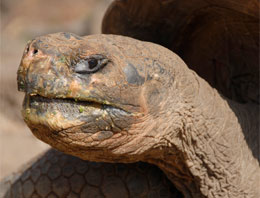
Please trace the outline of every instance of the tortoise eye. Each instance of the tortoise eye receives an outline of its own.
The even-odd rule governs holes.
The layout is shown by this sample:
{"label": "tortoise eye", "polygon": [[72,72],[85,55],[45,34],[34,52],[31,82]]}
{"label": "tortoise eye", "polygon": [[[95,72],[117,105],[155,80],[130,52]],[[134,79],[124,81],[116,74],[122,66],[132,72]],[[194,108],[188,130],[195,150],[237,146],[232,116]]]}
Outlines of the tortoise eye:
{"label": "tortoise eye", "polygon": [[105,66],[108,61],[109,60],[100,55],[94,55],[96,56],[89,57],[85,59],[81,60],[77,63],[76,64],[74,70],[76,73],[83,74],[93,73],[97,71],[103,67]]}
{"label": "tortoise eye", "polygon": [[98,66],[98,60],[92,58],[88,60],[88,64],[90,69],[93,69]]}

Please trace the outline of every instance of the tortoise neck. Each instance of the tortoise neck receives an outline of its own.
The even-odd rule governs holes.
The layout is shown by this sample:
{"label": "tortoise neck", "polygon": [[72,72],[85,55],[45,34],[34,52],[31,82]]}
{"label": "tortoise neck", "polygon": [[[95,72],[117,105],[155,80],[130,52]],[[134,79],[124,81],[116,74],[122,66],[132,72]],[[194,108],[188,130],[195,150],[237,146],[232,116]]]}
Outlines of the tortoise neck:
{"label": "tortoise neck", "polygon": [[206,82],[194,74],[194,83],[190,85],[196,95],[188,98],[193,101],[185,104],[172,105],[172,115],[174,115],[172,124],[164,135],[163,141],[165,141],[162,152],[158,159],[147,160],[151,163],[157,164],[169,177],[174,184],[184,193],[186,197],[223,197],[233,195],[230,197],[242,197],[250,195],[256,196],[257,182],[257,176],[259,179],[259,166],[258,162],[254,157],[250,148],[256,147],[257,136],[254,140],[246,141],[248,136],[257,135],[258,122],[256,117],[259,113],[249,113],[246,109],[245,105],[241,105],[227,100],[220,96],[218,92],[210,87]]}

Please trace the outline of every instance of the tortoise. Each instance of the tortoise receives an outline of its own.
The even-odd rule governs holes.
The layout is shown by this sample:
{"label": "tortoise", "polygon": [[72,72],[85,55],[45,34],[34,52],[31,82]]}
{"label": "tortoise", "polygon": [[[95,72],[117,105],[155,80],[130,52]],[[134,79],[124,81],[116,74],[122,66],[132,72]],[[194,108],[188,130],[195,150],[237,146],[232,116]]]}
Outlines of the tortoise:
{"label": "tortoise", "polygon": [[[260,178],[259,159],[259,52],[258,1],[191,1],[127,0],[129,1],[114,1],[108,9],[103,19],[102,30],[104,34],[81,37],[70,33],[58,33],[38,37],[27,44],[18,72],[18,89],[26,93],[22,112],[25,121],[35,136],[58,150],[85,160],[98,162],[121,163],[135,163],[140,161],[156,165],[162,170],[172,184],[186,197],[260,197],[258,183]],[[160,197],[150,189],[141,194],[122,193],[119,197]],[[100,196],[117,197],[121,188],[118,186],[106,194]],[[141,191],[143,183],[138,179],[134,180],[136,192]],[[169,197],[179,196],[178,191],[165,195]],[[149,169],[151,165],[143,164],[144,169]],[[168,182],[166,189],[173,188]],[[116,169],[118,165],[109,164]]]}

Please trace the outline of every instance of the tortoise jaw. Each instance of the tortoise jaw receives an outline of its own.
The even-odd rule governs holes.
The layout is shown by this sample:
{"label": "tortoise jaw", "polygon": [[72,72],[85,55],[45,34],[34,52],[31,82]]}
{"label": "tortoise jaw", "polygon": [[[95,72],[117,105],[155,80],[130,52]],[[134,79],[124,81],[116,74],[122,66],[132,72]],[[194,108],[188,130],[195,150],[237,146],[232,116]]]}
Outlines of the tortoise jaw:
{"label": "tortoise jaw", "polygon": [[[102,110],[106,109],[109,105],[105,102],[99,101],[92,98],[83,100],[79,100],[74,98],[58,97],[54,97],[56,98],[42,96],[38,94],[34,93],[29,93],[31,94],[26,94],[24,99],[23,106],[23,110],[29,111],[30,110],[34,109],[37,111],[37,115],[44,114],[47,112],[49,112],[55,115],[58,112],[62,113],[65,117],[74,116],[78,117],[85,114],[83,113],[88,110],[90,108]],[[113,107],[116,108],[118,107]]]}
{"label": "tortoise jaw", "polygon": [[114,112],[118,113],[118,116],[127,117],[131,116],[131,114],[119,108],[114,107],[109,105],[91,100],[80,101],[75,99],[67,98],[50,98],[41,96],[37,94],[33,93],[34,94],[26,94],[24,99],[23,106],[22,114],[26,123],[30,126],[31,125],[35,126],[40,125],[45,126],[54,131],[58,132],[70,128],[83,125],[90,121],[94,123],[96,119],[97,120],[102,119],[106,117],[111,117],[110,113],[114,114]]}
{"label": "tortoise jaw", "polygon": [[131,113],[125,109],[120,107],[120,106],[110,102],[107,100],[100,99],[95,97],[89,96],[82,98],[84,97],[77,97],[65,96],[61,95],[54,97],[44,96],[35,92],[30,92],[32,93],[25,93],[25,97],[40,99],[42,101],[47,101],[51,102],[57,100],[67,102],[74,104],[78,103],[77,104],[85,106],[86,105],[90,105],[97,108],[104,108],[107,106],[109,106],[126,112],[127,113]]}
{"label": "tortoise jaw", "polygon": [[84,100],[80,100],[75,98],[65,97],[58,97],[52,98],[54,97],[48,97],[42,96],[38,94],[34,93],[29,93],[31,94],[26,94],[31,100],[32,101],[48,103],[53,103],[51,102],[59,101],[61,103],[67,103],[81,105],[89,105],[93,106],[97,108],[101,108],[102,105],[105,105],[105,102],[101,102],[92,98]]}

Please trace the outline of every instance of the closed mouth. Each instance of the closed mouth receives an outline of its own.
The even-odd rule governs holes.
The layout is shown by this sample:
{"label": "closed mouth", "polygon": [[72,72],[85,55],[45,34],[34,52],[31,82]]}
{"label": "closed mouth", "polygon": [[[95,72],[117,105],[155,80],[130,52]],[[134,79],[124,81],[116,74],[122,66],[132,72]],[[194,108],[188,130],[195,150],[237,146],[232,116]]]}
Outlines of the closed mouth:
{"label": "closed mouth", "polygon": [[124,127],[130,125],[128,122],[133,115],[121,109],[108,105],[93,101],[80,101],[68,98],[49,98],[34,94],[32,95],[26,94],[24,100],[22,113],[25,121],[30,125],[35,125],[39,126],[40,125],[57,132],[66,129],[77,126],[81,126],[85,125],[88,127],[85,130],[89,131],[98,126],[98,128],[105,126],[104,130],[110,129],[114,131],[120,131],[121,125],[123,129]]}
{"label": "closed mouth", "polygon": [[70,117],[70,116],[82,114],[83,115],[94,111],[104,111],[114,109],[116,109],[125,113],[128,113],[120,108],[104,103],[95,101],[92,99],[88,100],[84,100],[84,101],[71,98],[51,98],[45,97],[35,94],[32,95],[26,94],[23,105],[24,109],[35,109],[37,113],[52,112],[53,112],[57,111]]}
{"label": "closed mouth", "polygon": [[29,96],[30,100],[30,104],[41,103],[46,105],[46,107],[51,104],[55,104],[54,103],[58,105],[61,104],[65,105],[78,106],[80,105],[85,106],[92,106],[96,108],[100,108],[105,107],[105,104],[99,103],[100,102],[91,101],[85,100],[87,101],[80,101],[76,99],[68,98],[49,98],[38,95],[33,95],[35,96]]}

